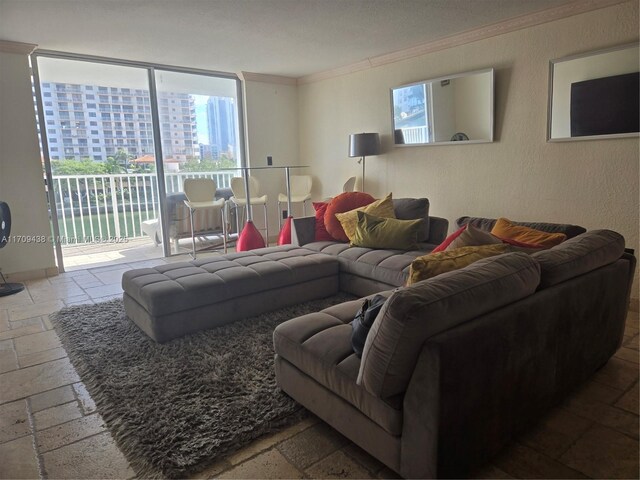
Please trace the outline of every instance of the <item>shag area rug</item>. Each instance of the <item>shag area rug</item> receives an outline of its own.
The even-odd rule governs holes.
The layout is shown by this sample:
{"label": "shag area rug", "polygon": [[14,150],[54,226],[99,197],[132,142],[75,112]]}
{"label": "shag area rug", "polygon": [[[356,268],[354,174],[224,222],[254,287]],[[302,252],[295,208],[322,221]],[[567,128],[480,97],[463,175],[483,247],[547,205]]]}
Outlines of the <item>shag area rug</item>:
{"label": "shag area rug", "polygon": [[305,415],[305,410],[276,386],[272,332],[277,325],[291,318],[322,309],[355,298],[342,294],[333,297],[294,306],[174,340],[166,344],[158,344],[149,338],[126,317],[122,300],[66,308],[52,315],[51,320],[73,364],[96,404],[98,410],[119,446],[140,477],[177,478],[198,472],[216,460],[246,445],[260,436],[295,422]]}

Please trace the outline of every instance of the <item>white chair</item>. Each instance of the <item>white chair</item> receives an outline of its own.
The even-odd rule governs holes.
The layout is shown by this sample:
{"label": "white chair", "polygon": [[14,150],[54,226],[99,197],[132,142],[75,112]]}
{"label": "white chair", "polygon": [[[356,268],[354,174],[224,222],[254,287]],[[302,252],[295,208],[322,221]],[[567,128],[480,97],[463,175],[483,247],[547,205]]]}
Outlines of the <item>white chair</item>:
{"label": "white chair", "polygon": [[343,186],[343,193],[346,192],[353,192],[355,187],[356,180],[356,176],[353,176],[348,179]]}
{"label": "white chair", "polygon": [[[246,207],[247,204],[245,186],[243,177],[233,177],[231,180],[231,188],[233,195],[230,199],[234,204],[236,211],[236,219],[238,232],[241,232],[241,216],[243,221],[244,208],[242,216],[238,214],[238,207]],[[264,209],[265,237],[265,245],[269,246],[268,235],[267,203],[268,199],[267,194],[260,196],[260,185],[258,180],[254,177],[249,176],[250,202],[252,206],[262,205]]]}
{"label": "white chair", "polygon": [[[312,177],[309,175],[292,175],[290,178],[290,185],[291,203],[303,203],[303,216],[306,216],[306,202],[311,199],[312,181]],[[281,203],[287,203],[288,199],[286,194],[280,193],[279,192],[277,206],[278,204],[278,211],[279,227],[282,228],[282,214]],[[292,216],[292,212],[288,212],[288,215]]]}
{"label": "white chair", "polygon": [[141,228],[142,232],[152,239],[155,247],[156,247],[161,243],[159,222],[157,218],[151,220],[141,221]]}
{"label": "white chair", "polygon": [[[209,209],[219,210],[221,223],[212,227],[218,227],[211,230],[217,229],[222,231],[223,245],[224,252],[227,253],[227,239],[225,209],[225,201],[223,198],[216,200],[215,195],[217,187],[215,182],[211,179],[205,178],[188,178],[184,180],[183,190],[187,198],[184,202],[190,213],[190,220],[192,243],[192,257],[196,259],[195,228],[194,215],[196,211],[201,211]],[[199,231],[209,231],[201,225]]]}

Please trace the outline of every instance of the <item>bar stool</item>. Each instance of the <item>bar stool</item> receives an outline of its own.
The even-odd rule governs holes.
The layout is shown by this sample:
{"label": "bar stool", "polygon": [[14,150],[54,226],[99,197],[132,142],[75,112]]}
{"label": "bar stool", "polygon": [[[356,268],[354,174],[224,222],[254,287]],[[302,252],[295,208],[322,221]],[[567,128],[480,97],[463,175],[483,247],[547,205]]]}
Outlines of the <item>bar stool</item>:
{"label": "bar stool", "polygon": [[[258,180],[253,177],[249,177],[249,188],[252,195],[250,199],[251,206],[262,205],[264,209],[265,233],[265,243],[267,247],[269,245],[268,234],[268,228],[267,207],[268,195],[264,195],[260,196],[260,185]],[[231,180],[231,188],[234,195],[229,199],[233,202],[236,214],[236,219],[238,231],[240,231],[240,215],[238,213],[238,207],[245,207],[247,203],[244,181],[243,177],[233,177]]]}
{"label": "bar stool", "polygon": [[194,214],[196,211],[219,210],[220,214],[224,253],[227,253],[227,237],[225,211],[225,202],[224,198],[216,200],[215,195],[217,187],[214,180],[206,178],[188,178],[184,180],[183,190],[187,198],[184,202],[190,213],[190,222],[192,242],[192,251],[191,255],[195,260],[196,256]]}
{"label": "bar stool", "polygon": [[[306,216],[306,202],[311,199],[312,181],[312,177],[309,175],[290,175],[290,185],[291,203],[303,203],[303,216]],[[280,193],[279,192],[277,205],[278,207],[278,214],[279,228],[282,228],[282,216],[281,203],[287,203],[288,199],[286,194]],[[292,216],[292,212],[288,212],[288,216]]]}
{"label": "bar stool", "polygon": [[346,192],[350,192],[354,191],[356,181],[356,177],[354,176],[348,179],[343,186],[343,193]]}

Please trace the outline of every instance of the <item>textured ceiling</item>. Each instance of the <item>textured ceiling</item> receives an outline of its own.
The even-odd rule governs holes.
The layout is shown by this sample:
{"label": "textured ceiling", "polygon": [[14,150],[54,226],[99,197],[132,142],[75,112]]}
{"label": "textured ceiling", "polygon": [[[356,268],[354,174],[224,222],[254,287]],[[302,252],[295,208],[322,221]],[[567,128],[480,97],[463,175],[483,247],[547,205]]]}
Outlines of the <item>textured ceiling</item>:
{"label": "textured ceiling", "polygon": [[350,64],[371,57],[426,43],[433,40],[504,20],[568,3],[568,0],[173,0],[0,0],[0,39],[36,44],[45,49],[232,72],[246,71],[298,77]]}

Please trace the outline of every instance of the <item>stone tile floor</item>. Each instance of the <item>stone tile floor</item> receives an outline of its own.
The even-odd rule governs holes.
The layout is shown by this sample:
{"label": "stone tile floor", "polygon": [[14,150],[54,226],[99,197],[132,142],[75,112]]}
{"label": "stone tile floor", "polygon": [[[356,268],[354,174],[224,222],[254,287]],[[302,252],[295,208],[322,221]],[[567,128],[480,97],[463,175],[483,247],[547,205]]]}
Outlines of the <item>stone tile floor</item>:
{"label": "stone tile floor", "polygon": [[163,249],[161,245],[154,245],[149,237],[144,236],[140,238],[127,239],[125,243],[101,243],[69,245],[62,246],[65,268],[67,270],[72,270],[92,268],[107,266],[135,261],[161,258],[163,255]]}
{"label": "stone tile floor", "polygon": [[[77,270],[51,278],[28,281],[26,290],[14,296],[0,298],[0,478],[134,478],[135,474],[109,434],[83,384],[69,361],[47,316],[64,306],[102,301],[121,296],[120,279],[123,272],[131,268],[184,260],[179,257]],[[638,361],[639,317],[637,312],[629,312],[622,349],[587,384],[475,474],[479,478],[638,478],[639,426]],[[196,478],[397,478],[396,474],[315,417],[303,421],[283,431],[260,439],[202,472]]]}
{"label": "stone tile floor", "polygon": [[[102,267],[109,267],[119,264],[126,264],[143,260],[161,259],[163,255],[162,245],[154,245],[149,237],[131,238],[122,243],[99,243],[62,245],[65,269],[69,271]],[[179,239],[178,243],[172,242],[171,247],[173,254],[188,254],[192,249],[191,237]],[[220,237],[205,237],[199,236],[196,240],[198,250],[219,247],[221,243]],[[232,234],[230,240],[230,248],[232,248],[235,234]],[[272,246],[276,240],[272,239]],[[181,255],[180,260],[185,258]]]}

